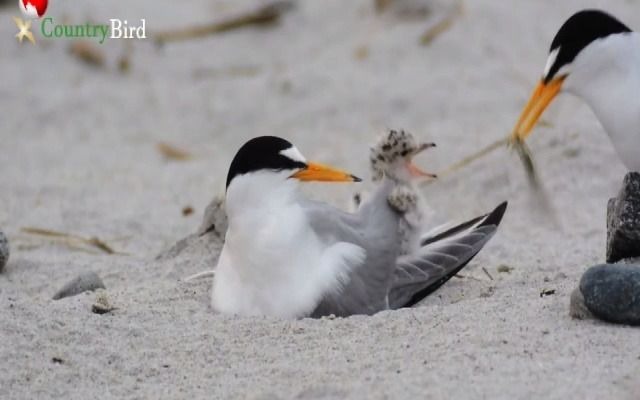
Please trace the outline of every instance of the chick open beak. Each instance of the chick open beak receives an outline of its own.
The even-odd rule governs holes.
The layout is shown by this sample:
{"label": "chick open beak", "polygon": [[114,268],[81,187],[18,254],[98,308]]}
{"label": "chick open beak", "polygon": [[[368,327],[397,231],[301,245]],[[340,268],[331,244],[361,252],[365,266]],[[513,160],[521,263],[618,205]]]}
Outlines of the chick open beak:
{"label": "chick open beak", "polygon": [[562,76],[545,83],[542,79],[534,90],[529,101],[523,110],[511,136],[511,143],[523,142],[531,132],[540,117],[547,107],[557,95],[561,89],[566,76]]}
{"label": "chick open beak", "polygon": [[306,167],[290,176],[299,180],[308,182],[311,181],[334,182],[361,182],[361,179],[351,174],[322,164],[312,162],[308,162]]}
{"label": "chick open beak", "polygon": [[407,164],[407,168],[411,176],[421,178],[425,177],[434,179],[437,178],[437,175],[423,170],[416,166],[411,159],[414,156],[429,148],[436,147],[436,143],[421,143],[415,151],[413,151],[409,160]]}

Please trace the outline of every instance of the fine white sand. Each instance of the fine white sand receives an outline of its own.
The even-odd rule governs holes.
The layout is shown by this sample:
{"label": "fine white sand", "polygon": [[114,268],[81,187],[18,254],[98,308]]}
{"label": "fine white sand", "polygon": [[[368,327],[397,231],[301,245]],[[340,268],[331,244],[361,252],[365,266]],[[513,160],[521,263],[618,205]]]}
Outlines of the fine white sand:
{"label": "fine white sand", "polygon": [[[368,146],[386,128],[404,128],[439,145],[417,161],[435,172],[507,134],[543,68],[549,43],[559,26],[571,13],[588,5],[605,7],[635,28],[640,28],[640,2],[628,0],[604,1],[465,1],[463,15],[428,46],[418,45],[420,35],[448,12],[449,2],[400,1],[433,6],[433,12],[424,19],[404,19],[392,10],[377,16],[372,1],[302,1],[274,29],[251,28],[158,48],[149,40],[132,42],[131,73],[119,74],[116,63],[127,47],[115,40],[99,46],[108,60],[106,70],[86,66],[68,53],[69,41],[38,39],[37,46],[16,43],[12,17],[20,12],[11,4],[0,10],[0,103],[0,227],[11,240],[12,256],[0,279],[0,399],[95,398],[414,399],[486,398],[636,399],[640,391],[640,330],[589,320],[572,320],[568,314],[569,294],[587,267],[604,260],[606,201],[617,192],[625,171],[595,117],[580,101],[563,96],[552,107],[530,142],[558,221],[541,214],[515,155],[502,149],[458,173],[423,188],[430,205],[445,217],[459,221],[485,212],[507,198],[511,203],[498,235],[464,271],[417,308],[342,319],[285,321],[217,315],[210,309],[210,279],[185,284],[179,279],[213,266],[218,245],[193,238],[181,254],[156,260],[156,256],[198,229],[206,205],[223,190],[228,165],[236,149],[249,137],[272,133],[292,140],[308,158],[340,166],[366,178]],[[78,2],[50,1],[49,17],[81,23],[112,18],[146,19],[147,33],[215,20],[252,8],[257,1],[123,2],[93,0]],[[103,277],[114,312],[102,315],[91,313],[95,292],[55,301],[51,296],[69,280],[90,269]],[[125,255],[107,255],[90,248],[23,233],[28,226],[100,238]],[[356,186],[315,185],[311,195],[343,206]],[[195,157],[187,162],[166,161],[155,147],[162,140],[191,152]],[[196,213],[183,217],[183,207],[192,206]],[[498,273],[500,264],[514,268],[510,273]],[[554,295],[539,297],[544,289],[555,289]]]}

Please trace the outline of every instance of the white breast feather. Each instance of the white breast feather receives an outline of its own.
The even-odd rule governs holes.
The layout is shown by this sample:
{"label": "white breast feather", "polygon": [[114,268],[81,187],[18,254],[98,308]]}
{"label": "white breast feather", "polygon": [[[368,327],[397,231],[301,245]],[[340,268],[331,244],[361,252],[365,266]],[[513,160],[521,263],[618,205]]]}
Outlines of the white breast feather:
{"label": "white breast feather", "polygon": [[[342,242],[328,244],[321,242],[309,225],[302,209],[297,207],[289,207],[280,214],[273,209],[267,218],[262,213],[260,222],[243,221],[239,223],[238,231],[229,233],[220,257],[213,284],[212,305],[217,311],[243,315],[266,315],[284,318],[302,317],[311,313],[327,293],[340,290],[348,280],[351,269],[365,261],[365,249],[353,244]],[[244,224],[255,229],[241,229]]]}

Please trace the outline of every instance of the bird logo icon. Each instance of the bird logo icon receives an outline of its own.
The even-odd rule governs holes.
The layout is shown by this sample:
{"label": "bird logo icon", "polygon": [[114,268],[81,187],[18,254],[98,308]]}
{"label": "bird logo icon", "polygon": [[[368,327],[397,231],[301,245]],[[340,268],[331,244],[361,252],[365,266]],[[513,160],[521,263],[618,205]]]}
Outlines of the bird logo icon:
{"label": "bird logo icon", "polygon": [[31,19],[41,18],[45,14],[48,4],[48,0],[18,0],[19,6],[24,16]]}
{"label": "bird logo icon", "polygon": [[19,30],[15,37],[21,44],[25,38],[33,44],[35,44],[35,38],[31,30],[32,20],[40,18],[45,14],[48,4],[48,0],[18,0],[19,6],[22,13],[27,19],[23,19],[19,17],[12,17]]}
{"label": "bird logo icon", "polygon": [[23,20],[18,17],[13,17],[14,21],[18,27],[19,31],[15,36],[21,44],[24,38],[28,39],[32,44],[35,44],[35,39],[33,33],[30,31],[31,27],[31,20]]}

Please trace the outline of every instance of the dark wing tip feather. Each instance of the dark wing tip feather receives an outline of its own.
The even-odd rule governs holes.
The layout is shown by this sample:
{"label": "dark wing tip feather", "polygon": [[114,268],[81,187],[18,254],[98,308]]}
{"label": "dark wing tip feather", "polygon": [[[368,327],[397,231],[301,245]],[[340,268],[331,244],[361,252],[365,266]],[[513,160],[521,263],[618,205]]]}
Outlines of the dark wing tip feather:
{"label": "dark wing tip feather", "polygon": [[487,217],[479,226],[486,226],[491,225],[498,226],[500,223],[506,211],[508,205],[508,201],[504,201],[504,202],[497,206]]}
{"label": "dark wing tip feather", "polygon": [[460,224],[449,229],[445,231],[430,237],[423,239],[420,244],[423,246],[437,242],[455,235],[461,232],[470,228],[488,216],[485,214]]}
{"label": "dark wing tip feather", "polygon": [[489,214],[485,214],[462,223],[436,235],[426,238],[421,241],[421,246],[425,246],[445,239],[451,237],[472,227],[482,221],[476,228],[480,226],[498,225],[501,221],[509,202],[505,201],[499,205]]}
{"label": "dark wing tip feather", "polygon": [[[509,203],[505,201],[496,207],[492,212],[487,215],[480,217],[480,219],[484,218],[481,223],[461,239],[469,238],[480,235],[480,237],[471,241],[480,243],[480,246],[474,253],[472,248],[468,249],[471,251],[465,258],[460,260],[460,263],[444,273],[434,281],[429,282],[424,286],[411,295],[407,301],[397,305],[401,307],[410,307],[416,304],[432,293],[443,285],[454,276],[472,260],[493,235],[501,222]],[[454,234],[463,231],[460,226],[464,226],[468,228],[480,220],[476,218],[450,230],[455,233],[447,235],[440,234],[440,239],[445,239]],[[454,242],[439,249],[446,252],[460,247],[462,243],[456,243]],[[406,290],[411,286],[422,286],[417,283],[405,282],[395,289],[402,290],[402,286]],[[428,243],[433,243],[436,241],[432,240]],[[481,236],[484,236],[484,241]],[[473,221],[473,224],[469,223]]]}

